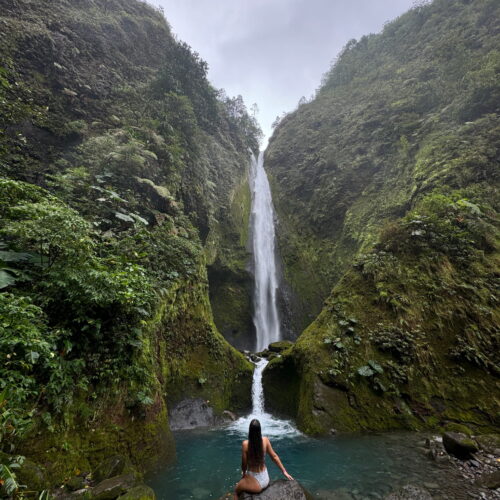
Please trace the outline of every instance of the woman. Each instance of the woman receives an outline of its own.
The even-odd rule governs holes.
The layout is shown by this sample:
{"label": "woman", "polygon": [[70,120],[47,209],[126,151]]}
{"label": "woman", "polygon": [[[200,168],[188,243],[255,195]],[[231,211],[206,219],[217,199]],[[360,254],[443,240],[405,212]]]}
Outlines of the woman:
{"label": "woman", "polygon": [[269,485],[269,477],[265,462],[265,454],[267,453],[280,469],[287,479],[293,480],[292,476],[289,475],[280,460],[279,457],[273,449],[269,440],[267,437],[262,437],[260,423],[258,419],[253,419],[250,423],[248,440],[243,441],[242,448],[242,478],[236,485],[234,496],[234,500],[237,500],[240,493],[244,492],[253,493],[259,493]]}

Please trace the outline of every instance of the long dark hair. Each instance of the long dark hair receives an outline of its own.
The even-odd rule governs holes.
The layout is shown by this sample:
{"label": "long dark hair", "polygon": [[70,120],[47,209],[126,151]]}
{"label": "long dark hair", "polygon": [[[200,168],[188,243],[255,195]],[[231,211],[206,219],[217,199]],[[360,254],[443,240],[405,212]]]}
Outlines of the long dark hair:
{"label": "long dark hair", "polygon": [[253,419],[250,423],[249,427],[248,444],[248,461],[249,465],[254,466],[261,466],[264,462],[264,454],[262,441],[261,426],[259,420]]}

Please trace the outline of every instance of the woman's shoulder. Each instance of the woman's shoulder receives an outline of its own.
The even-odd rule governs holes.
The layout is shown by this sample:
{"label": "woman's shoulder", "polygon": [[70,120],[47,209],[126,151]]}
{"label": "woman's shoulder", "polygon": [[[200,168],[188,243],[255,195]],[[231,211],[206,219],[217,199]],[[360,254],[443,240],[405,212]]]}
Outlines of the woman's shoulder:
{"label": "woman's shoulder", "polygon": [[247,448],[248,446],[248,440],[244,440],[242,443],[242,447],[244,448]]}

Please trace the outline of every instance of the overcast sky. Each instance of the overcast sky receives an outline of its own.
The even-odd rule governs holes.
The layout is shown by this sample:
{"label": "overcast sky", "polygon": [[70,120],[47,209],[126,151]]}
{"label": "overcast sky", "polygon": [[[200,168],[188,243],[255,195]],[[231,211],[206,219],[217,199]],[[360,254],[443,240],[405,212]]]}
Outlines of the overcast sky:
{"label": "overcast sky", "polygon": [[322,77],[346,42],[353,38],[359,39],[362,35],[379,32],[385,22],[395,18],[410,8],[415,0],[149,0],[152,4],[162,6],[173,31],[179,38],[192,46],[209,64],[209,79],[216,88],[224,88],[229,96],[242,95],[249,109],[254,102],[259,106],[258,120],[267,138],[271,132],[271,125],[275,118],[283,112],[293,110],[302,96],[310,97],[319,85]]}

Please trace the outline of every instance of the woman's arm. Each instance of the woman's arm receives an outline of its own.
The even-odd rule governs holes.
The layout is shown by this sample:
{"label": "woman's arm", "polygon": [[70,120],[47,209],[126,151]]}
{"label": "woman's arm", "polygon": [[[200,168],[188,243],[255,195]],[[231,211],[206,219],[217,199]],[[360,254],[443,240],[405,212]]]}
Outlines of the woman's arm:
{"label": "woman's arm", "polygon": [[247,449],[245,441],[242,444],[242,461],[241,465],[242,469],[242,476],[244,476],[246,472],[247,468]]}
{"label": "woman's arm", "polygon": [[280,459],[276,452],[273,449],[269,440],[270,439],[266,439],[266,450],[269,455],[273,461],[278,466],[285,477],[290,480],[293,480],[293,477],[287,472]]}

